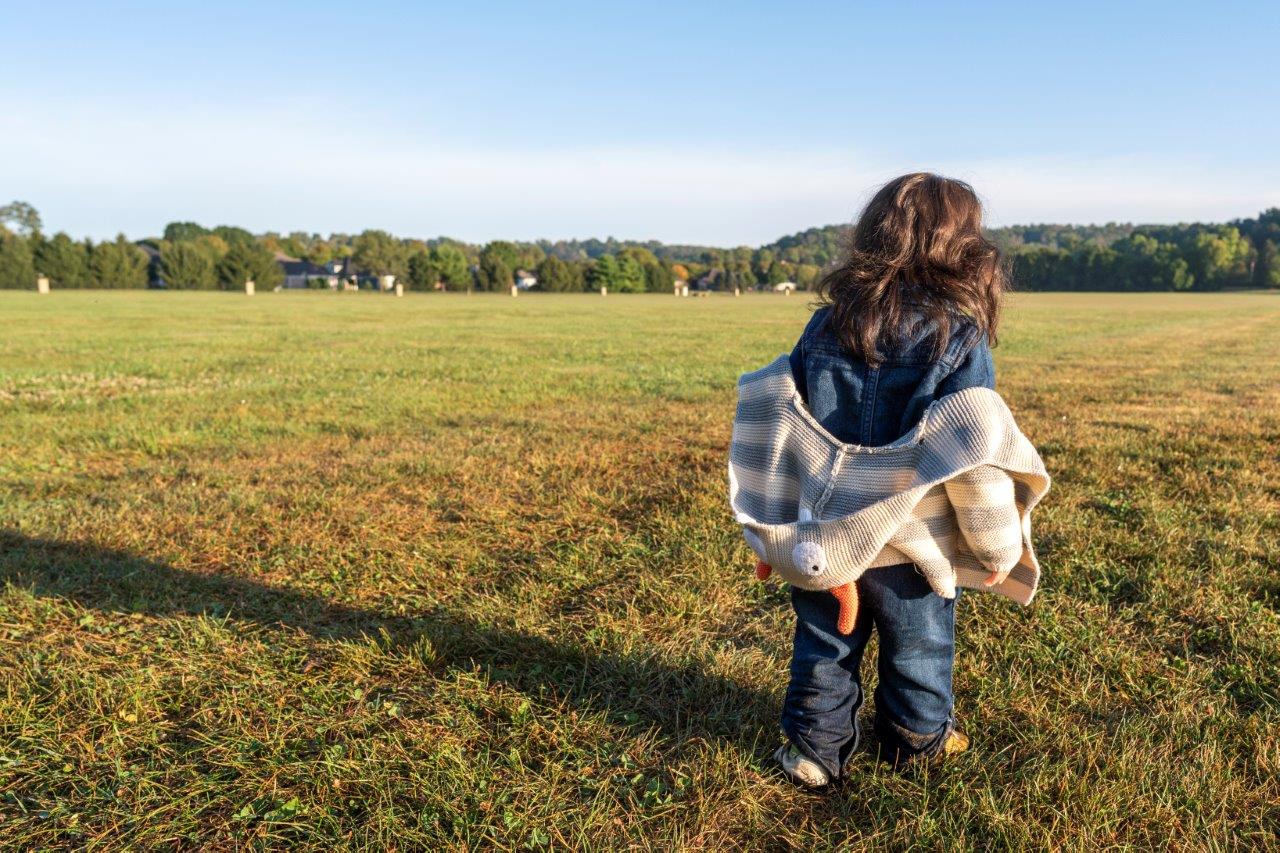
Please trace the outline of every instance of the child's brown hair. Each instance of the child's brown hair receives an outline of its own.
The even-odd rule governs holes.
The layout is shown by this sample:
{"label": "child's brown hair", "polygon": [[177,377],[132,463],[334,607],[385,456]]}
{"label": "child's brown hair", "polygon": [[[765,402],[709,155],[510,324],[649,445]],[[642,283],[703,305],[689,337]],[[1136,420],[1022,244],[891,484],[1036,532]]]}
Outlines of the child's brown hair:
{"label": "child's brown hair", "polygon": [[873,366],[883,360],[882,348],[891,348],[903,332],[903,323],[912,306],[935,324],[934,358],[940,357],[946,348],[957,312],[968,316],[994,346],[1002,296],[1009,284],[1000,250],[982,234],[983,206],[968,183],[928,173],[911,173],[895,179],[880,189],[866,205],[852,230],[847,250],[839,265],[827,273],[817,286],[821,299],[831,307],[828,321],[838,338],[858,357]]}

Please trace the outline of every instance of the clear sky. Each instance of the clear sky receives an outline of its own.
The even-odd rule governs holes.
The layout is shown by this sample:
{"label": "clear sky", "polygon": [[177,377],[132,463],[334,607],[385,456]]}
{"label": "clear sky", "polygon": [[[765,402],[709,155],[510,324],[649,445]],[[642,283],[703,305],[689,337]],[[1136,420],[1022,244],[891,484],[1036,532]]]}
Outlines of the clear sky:
{"label": "clear sky", "polygon": [[986,200],[991,223],[1224,220],[1280,204],[1280,3],[696,3],[69,3],[0,1],[6,70],[0,89],[0,202],[23,199],[40,209],[47,229],[94,237],[154,235],[171,219],[244,226],[252,230],[350,232],[376,226],[406,237],[449,235],[466,240],[601,237],[752,246],[813,225],[849,221],[874,185],[907,170],[930,169],[970,180]]}

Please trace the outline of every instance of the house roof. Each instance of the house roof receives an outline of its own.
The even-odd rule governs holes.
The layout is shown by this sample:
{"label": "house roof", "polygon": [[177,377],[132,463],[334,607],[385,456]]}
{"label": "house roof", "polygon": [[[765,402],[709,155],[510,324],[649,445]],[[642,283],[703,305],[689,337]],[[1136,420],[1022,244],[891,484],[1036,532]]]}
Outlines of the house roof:
{"label": "house roof", "polygon": [[286,276],[325,276],[329,274],[325,268],[316,265],[307,261],[299,260],[277,260],[280,266]]}

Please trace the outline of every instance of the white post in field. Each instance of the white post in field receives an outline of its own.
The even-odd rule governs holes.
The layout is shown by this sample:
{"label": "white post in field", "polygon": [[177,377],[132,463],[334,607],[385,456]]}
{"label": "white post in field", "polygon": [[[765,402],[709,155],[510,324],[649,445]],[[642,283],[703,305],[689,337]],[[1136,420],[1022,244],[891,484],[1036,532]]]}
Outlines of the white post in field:
{"label": "white post in field", "polygon": [[245,280],[245,294],[251,296],[255,295],[255,282],[252,280]]}
{"label": "white post in field", "polygon": [[687,283],[681,286],[681,297],[688,297],[689,293],[689,288]]}
{"label": "white post in field", "polygon": [[607,287],[602,285],[601,288],[601,295],[603,296],[607,296],[608,292]]}
{"label": "white post in field", "polygon": [[404,294],[404,288],[402,283],[397,282],[394,287],[395,289],[395,297],[402,297]]}
{"label": "white post in field", "polygon": [[681,281],[676,281],[673,285],[673,295],[679,297],[681,288]]}
{"label": "white post in field", "polygon": [[740,286],[735,286],[734,291],[734,296],[736,297],[740,297],[741,293]]}
{"label": "white post in field", "polygon": [[510,288],[510,294],[513,298],[518,296],[518,286],[513,283]]}
{"label": "white post in field", "polygon": [[39,294],[48,294],[50,291],[50,283],[48,278],[43,275],[39,275],[36,280],[36,289]]}

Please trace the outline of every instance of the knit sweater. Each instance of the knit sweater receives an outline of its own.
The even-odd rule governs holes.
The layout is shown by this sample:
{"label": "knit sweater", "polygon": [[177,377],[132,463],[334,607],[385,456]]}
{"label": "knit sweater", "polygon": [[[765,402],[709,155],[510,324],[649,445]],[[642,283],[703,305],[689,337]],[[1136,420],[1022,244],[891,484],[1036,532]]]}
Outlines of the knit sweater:
{"label": "knit sweater", "polygon": [[[851,630],[857,604],[855,580],[868,568],[914,562],[937,594],[952,599],[957,586],[996,591],[1024,605],[1031,602],[1041,573],[1031,541],[1030,512],[1049,489],[1050,479],[1036,450],[1020,431],[1000,395],[986,388],[970,388],[942,397],[930,405],[914,429],[889,445],[870,447],[841,443],[812,417],[797,390],[786,356],[740,378],[729,465],[730,503],[747,541],[761,561],[761,578],[773,567],[790,583],[810,590],[831,590],[851,612],[841,614],[841,631]],[[1007,579],[989,588],[983,582],[990,574],[1009,570]]]}

